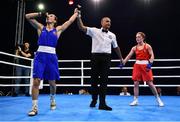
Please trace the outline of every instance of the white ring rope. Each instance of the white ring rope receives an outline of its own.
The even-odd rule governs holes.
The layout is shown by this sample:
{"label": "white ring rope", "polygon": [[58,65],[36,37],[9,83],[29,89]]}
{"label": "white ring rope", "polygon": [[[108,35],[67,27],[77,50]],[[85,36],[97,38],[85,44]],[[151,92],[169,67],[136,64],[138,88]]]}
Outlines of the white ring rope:
{"label": "white ring rope", "polygon": [[24,79],[29,78],[30,79],[32,77],[28,76],[0,76],[0,79],[22,79],[20,78]]}
{"label": "white ring rope", "polygon": [[[84,67],[84,63],[89,62],[91,61],[89,60],[58,60],[58,62],[65,63],[80,63],[81,67],[80,68],[76,67],[60,68],[58,69],[61,70],[79,70],[81,71],[81,75],[79,76],[62,76],[59,78],[70,79],[70,78],[77,79],[81,79],[81,83],[79,84],[57,84],[57,86],[90,86],[89,84],[84,84],[84,78],[90,78],[90,76],[84,76],[84,70],[89,70],[92,68],[88,67]],[[31,79],[31,84],[0,84],[0,87],[13,86],[31,86],[32,84],[32,67],[30,66],[21,65],[19,64],[2,61],[0,61],[0,63],[9,65],[22,67],[27,68],[31,68],[31,76],[0,76],[0,79],[14,79],[27,78]],[[33,59],[31,59],[15,55],[3,52],[0,51],[0,54],[7,55],[5,56],[10,56],[23,59],[30,60],[32,66]],[[180,75],[162,75],[164,76],[155,75],[154,78],[180,78]],[[163,67],[152,67],[152,69],[180,69],[180,66],[165,66]],[[180,61],[180,59],[155,59],[155,61]],[[109,76],[109,78],[132,78],[132,76]],[[135,85],[127,85],[129,84],[124,85],[120,85],[116,84],[118,85],[109,85],[107,86],[113,87],[128,86],[132,87]],[[175,87],[180,86],[180,85],[157,85],[155,86],[168,87]],[[116,70],[116,69],[119,70],[121,69],[118,67],[112,67],[109,69]],[[133,67],[122,67],[124,68],[120,70],[127,69],[133,69]],[[119,60],[110,60],[113,62],[119,62]],[[131,59],[130,62],[134,62],[135,60],[136,59]],[[49,86],[49,84],[43,84],[43,86]],[[145,84],[143,85],[139,85],[145,87],[148,86]]]}
{"label": "white ring rope", "polygon": [[32,61],[33,59],[28,58],[20,56],[18,56],[16,55],[3,52],[0,51],[0,54],[13,57],[23,59]]}
{"label": "white ring rope", "polygon": [[[32,78],[29,76],[0,76],[0,79],[20,79],[23,78],[21,79],[28,78]],[[163,76],[154,76],[154,78],[180,78],[180,75],[165,75]],[[82,78],[82,76],[60,76],[60,78],[69,79],[67,78],[72,78],[77,79]],[[108,76],[108,78],[132,78],[132,76]],[[90,78],[90,76],[83,76],[84,79],[85,78]]]}
{"label": "white ring rope", "polygon": [[[152,67],[152,69],[180,69],[180,66],[167,66],[165,67]],[[60,70],[80,70],[83,68],[57,68]],[[122,70],[125,69],[133,69],[133,67],[123,67]],[[82,69],[86,70],[90,70],[92,68],[89,67],[87,67]],[[109,69],[118,69],[118,70],[121,68],[117,67],[112,67]]]}
{"label": "white ring rope", "polygon": [[[83,62],[81,61],[86,62],[90,62],[90,60],[58,60],[58,62]],[[180,61],[180,59],[154,59],[154,61]],[[120,61],[118,59],[114,60],[114,59],[110,61],[115,62]],[[129,62],[133,62],[137,60],[134,59],[130,59]]]}
{"label": "white ring rope", "polygon": [[[10,65],[17,66],[25,68],[33,68],[31,66],[27,66],[14,63],[7,62],[3,61],[0,61],[0,63],[6,64]],[[163,67],[152,67],[152,69],[179,69],[180,67],[180,66],[167,66]],[[83,68],[57,68],[60,70],[80,70]],[[123,67],[122,69],[133,69],[133,67]],[[82,69],[86,70],[90,70],[92,68],[89,67],[87,67]],[[112,67],[109,69],[121,69],[119,67]]]}
{"label": "white ring rope", "polygon": [[[63,86],[67,87],[65,86],[72,87],[89,87],[92,85],[88,84],[81,85],[79,84],[56,84],[56,86]],[[30,86],[30,84],[0,84],[0,87],[7,87],[22,86]],[[106,85],[109,87],[124,87],[122,86],[134,87],[134,85],[124,84],[126,85]],[[157,87],[180,87],[180,85],[154,85]],[[148,87],[148,85],[138,85],[141,87]],[[43,84],[43,86],[49,86],[49,84]]]}
{"label": "white ring rope", "polygon": [[0,63],[6,64],[10,65],[17,66],[25,68],[33,68],[31,66],[27,66],[19,64],[13,63],[2,61],[0,61]]}

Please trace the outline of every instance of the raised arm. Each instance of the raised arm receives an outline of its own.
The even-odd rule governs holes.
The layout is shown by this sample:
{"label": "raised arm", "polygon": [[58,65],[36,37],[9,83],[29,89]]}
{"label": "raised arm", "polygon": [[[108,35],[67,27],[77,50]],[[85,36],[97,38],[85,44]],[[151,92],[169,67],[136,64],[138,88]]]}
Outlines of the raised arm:
{"label": "raised arm", "polygon": [[80,30],[84,32],[85,34],[87,31],[87,26],[84,25],[81,18],[81,11],[79,11],[79,14],[77,20],[77,24]]}
{"label": "raised arm", "polygon": [[[19,53],[23,54],[21,55],[27,58],[31,57],[31,53],[27,53],[27,54],[23,51],[22,51],[21,47],[18,47],[18,51],[17,49],[18,53]],[[18,55],[20,54],[15,54]]]}
{"label": "raised arm", "polygon": [[135,46],[134,46],[126,57],[123,61],[124,66],[128,60],[132,57],[135,52]]}
{"label": "raised arm", "polygon": [[74,14],[70,17],[68,21],[67,21],[63,24],[61,26],[57,26],[56,28],[59,33],[59,31],[63,32],[64,31],[74,22],[78,15],[78,12],[77,7],[74,11]]}
{"label": "raised arm", "polygon": [[26,14],[25,18],[26,16],[26,18],[33,27],[38,30],[42,30],[43,26],[43,25],[36,20],[36,18],[41,16],[41,12],[37,13],[30,13]]}

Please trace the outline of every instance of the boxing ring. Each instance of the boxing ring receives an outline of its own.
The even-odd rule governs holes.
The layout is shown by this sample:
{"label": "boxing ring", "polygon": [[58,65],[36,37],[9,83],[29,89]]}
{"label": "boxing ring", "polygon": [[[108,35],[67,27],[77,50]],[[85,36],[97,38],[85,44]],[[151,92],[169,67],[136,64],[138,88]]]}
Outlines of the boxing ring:
{"label": "boxing ring", "polygon": [[[180,114],[180,102],[179,104],[180,97],[173,95],[165,95],[161,96],[165,104],[165,107],[157,107],[156,102],[154,96],[150,95],[142,95],[140,90],[140,98],[139,96],[140,105],[136,107],[132,107],[128,105],[132,100],[134,96],[107,95],[107,101],[110,106],[112,106],[113,110],[112,112],[100,111],[88,107],[91,99],[91,95],[79,95],[75,94],[73,95],[57,94],[56,100],[58,106],[57,110],[53,111],[49,110],[49,96],[40,92],[39,101],[39,112],[38,116],[32,118],[27,116],[27,112],[31,107],[31,97],[19,96],[21,97],[11,97],[9,93],[5,93],[1,90],[8,88],[12,88],[16,86],[29,86],[31,91],[32,82],[32,66],[27,66],[19,64],[12,62],[15,58],[19,58],[22,60],[27,60],[33,63],[33,59],[30,59],[3,52],[0,51],[0,57],[4,57],[0,61],[1,70],[5,67],[13,71],[15,67],[20,67],[27,68],[31,69],[31,73],[30,76],[16,76],[11,73],[12,75],[5,74],[1,71],[0,78],[0,96],[0,106],[1,104],[0,113],[0,121],[180,121],[179,112]],[[61,80],[57,82],[57,92],[59,87],[90,88],[90,60],[59,60],[59,68],[61,76],[60,75]],[[154,78],[156,87],[177,89],[175,88],[180,86],[180,59],[155,59],[152,69],[153,69]],[[132,66],[135,60],[130,60],[123,69],[118,68],[118,64],[119,60],[112,60],[110,71],[108,87],[112,89],[115,88],[119,88],[124,86],[128,87],[133,88],[133,83],[131,79]],[[15,79],[23,79],[28,77],[30,80],[30,84],[16,84],[12,82]],[[50,85],[42,81],[40,86],[40,90],[41,89]],[[144,83],[140,84],[140,88],[148,87],[145,81]]]}

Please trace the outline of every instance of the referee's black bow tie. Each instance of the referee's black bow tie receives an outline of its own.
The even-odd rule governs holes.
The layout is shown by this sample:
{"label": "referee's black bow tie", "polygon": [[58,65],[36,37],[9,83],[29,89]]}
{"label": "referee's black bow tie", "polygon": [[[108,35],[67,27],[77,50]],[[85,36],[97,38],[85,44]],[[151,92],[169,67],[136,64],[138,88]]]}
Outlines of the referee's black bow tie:
{"label": "referee's black bow tie", "polygon": [[102,33],[103,32],[107,33],[108,31],[109,30],[102,29]]}

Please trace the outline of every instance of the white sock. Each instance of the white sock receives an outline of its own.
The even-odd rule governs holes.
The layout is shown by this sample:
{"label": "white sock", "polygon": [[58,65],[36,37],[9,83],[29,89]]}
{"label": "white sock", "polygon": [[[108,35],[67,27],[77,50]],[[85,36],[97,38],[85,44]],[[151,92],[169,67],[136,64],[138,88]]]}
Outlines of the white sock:
{"label": "white sock", "polygon": [[138,101],[138,97],[134,97],[134,101]]}
{"label": "white sock", "polygon": [[155,96],[156,97],[156,99],[160,99],[159,95]]}
{"label": "white sock", "polygon": [[38,107],[38,100],[32,100],[32,106],[34,107]]}

